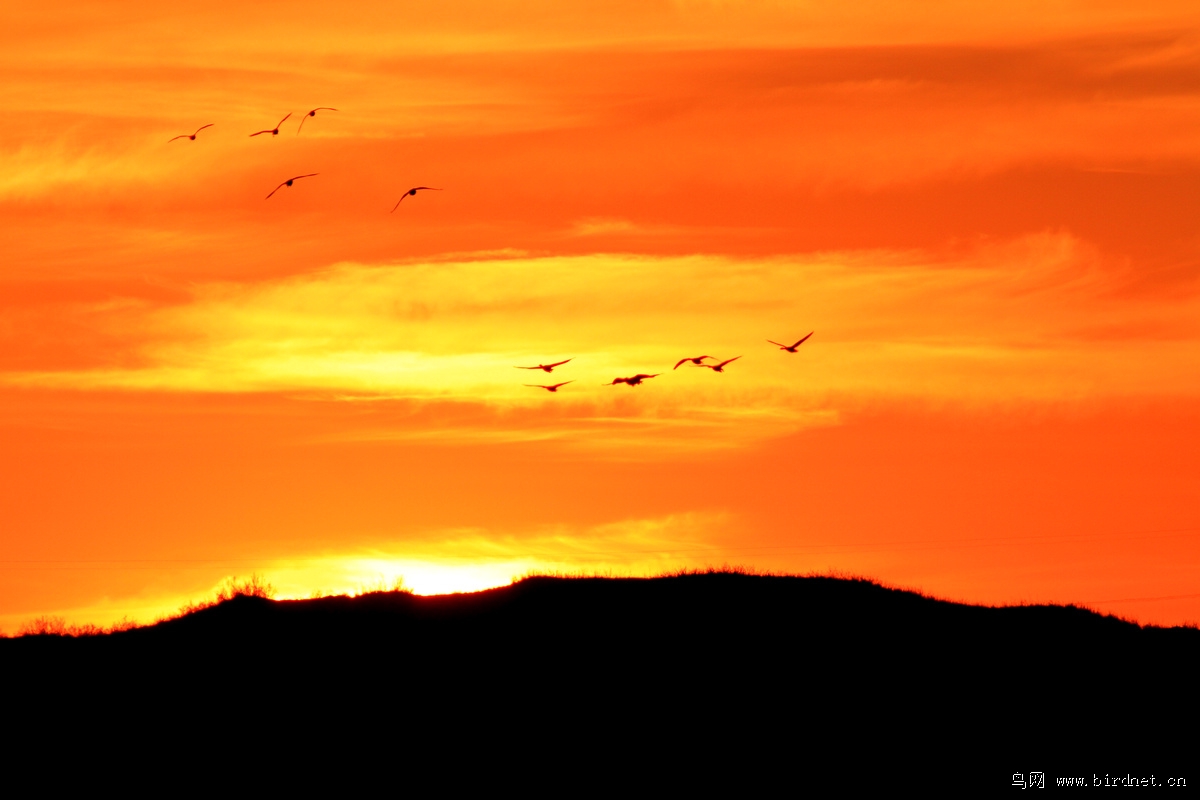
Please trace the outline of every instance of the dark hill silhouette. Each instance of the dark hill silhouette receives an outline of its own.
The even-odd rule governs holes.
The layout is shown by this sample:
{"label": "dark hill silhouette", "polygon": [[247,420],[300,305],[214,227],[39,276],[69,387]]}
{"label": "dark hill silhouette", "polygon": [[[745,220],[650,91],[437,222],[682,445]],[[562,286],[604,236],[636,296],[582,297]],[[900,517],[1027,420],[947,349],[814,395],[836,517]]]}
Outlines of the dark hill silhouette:
{"label": "dark hill silhouette", "polygon": [[[39,688],[41,698],[68,691],[110,713],[168,714],[178,723],[247,704],[298,724],[365,710],[431,733],[459,720],[457,729],[536,721],[538,748],[586,741],[596,754],[619,741],[627,753],[668,740],[720,756],[859,753],[863,778],[881,758],[938,757],[943,772],[987,764],[989,785],[1016,771],[1059,768],[1125,770],[1130,761],[1096,761],[1114,753],[1166,756],[1176,744],[1166,724],[1194,712],[1194,673],[1200,661],[1200,629],[1145,627],[1075,607],[1043,606],[992,608],[950,603],[856,579],[776,577],[723,572],[646,579],[528,578],[508,587],[470,594],[423,597],[397,592],[285,602],[245,596],[154,626],[94,637],[33,636],[0,641],[8,685]],[[598,731],[599,721],[616,728],[614,741]],[[493,747],[516,746],[499,733]]]}

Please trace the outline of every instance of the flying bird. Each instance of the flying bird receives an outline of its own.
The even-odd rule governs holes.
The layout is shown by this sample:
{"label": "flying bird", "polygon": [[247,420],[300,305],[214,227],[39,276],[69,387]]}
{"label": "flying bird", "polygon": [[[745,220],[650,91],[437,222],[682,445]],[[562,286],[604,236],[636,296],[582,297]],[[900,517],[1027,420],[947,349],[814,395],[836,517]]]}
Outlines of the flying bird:
{"label": "flying bird", "polygon": [[339,109],[328,107],[319,107],[309,111],[304,116],[297,131],[297,135],[298,135],[303,126],[304,122],[310,117],[315,117],[317,111],[326,110],[336,111]]}
{"label": "flying bird", "polygon": [[431,190],[440,191],[444,189],[422,186],[412,188],[405,192],[390,213],[394,212],[405,198],[409,196],[414,196],[419,190]]}
{"label": "flying bird", "polygon": [[711,356],[705,355],[700,357],[686,358],[679,360],[674,367],[674,369],[678,369],[683,364],[689,361],[695,365],[700,366],[704,366],[701,362],[705,359],[714,358]]}
{"label": "flying bird", "polygon": [[798,347],[814,334],[811,332],[790,346],[779,343],[772,340],[767,340],[767,341],[780,347],[780,349],[791,353],[796,353]]}
{"label": "flying bird", "polygon": [[723,372],[726,365],[742,357],[743,356],[738,356],[719,363],[720,364],[712,365],[702,364],[698,366],[709,368],[718,373]]}
{"label": "flying bird", "polygon": [[266,133],[270,133],[273,136],[278,135],[279,131],[279,126],[291,116],[290,112],[272,129],[262,130],[249,135],[252,137]]}
{"label": "flying bird", "polygon": [[302,178],[318,175],[320,173],[313,173],[304,175],[296,176],[278,185],[271,193],[267,195],[265,199],[269,199],[280,188],[292,186],[293,182]]}
{"label": "flying bird", "polygon": [[601,384],[604,385],[615,385],[620,383],[624,383],[630,386],[638,386],[643,380],[659,376],[659,374],[644,374],[640,373],[634,376],[623,378],[614,378],[610,384]]}
{"label": "flying bird", "polygon": [[571,382],[575,382],[573,380],[551,385],[535,385],[525,384],[525,386],[536,388],[542,388],[547,390],[550,392],[556,392],[558,388]]}
{"label": "flying bird", "polygon": [[210,123],[200,127],[192,134],[183,134],[168,140],[168,143],[175,141],[175,140],[185,138],[193,141],[196,139],[196,135],[202,130],[208,127],[212,127],[214,124]]}
{"label": "flying bird", "polygon": [[541,364],[531,367],[514,367],[521,369],[540,369],[548,373],[552,372],[554,368],[573,360],[570,358],[562,361],[549,364]]}

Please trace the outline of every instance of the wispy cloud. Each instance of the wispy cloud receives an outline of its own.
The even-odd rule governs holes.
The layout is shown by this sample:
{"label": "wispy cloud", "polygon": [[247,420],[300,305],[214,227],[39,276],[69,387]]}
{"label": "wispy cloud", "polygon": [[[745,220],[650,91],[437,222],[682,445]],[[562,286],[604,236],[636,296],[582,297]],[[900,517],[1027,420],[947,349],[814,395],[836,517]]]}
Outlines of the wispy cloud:
{"label": "wispy cloud", "polygon": [[[461,260],[376,266],[347,264],[281,281],[199,284],[190,303],[154,308],[110,308],[96,324],[137,338],[145,367],[137,369],[8,374],[7,382],[60,386],[227,392],[320,390],[347,393],[531,403],[541,400],[522,385],[544,374],[513,368],[572,357],[556,374],[579,379],[564,395],[601,394],[588,386],[631,371],[664,372],[663,378],[633,391],[658,395],[665,384],[696,397],[749,397],[765,389],[806,394],[890,388],[896,373],[953,364],[967,368],[1019,372],[1047,359],[1069,359],[1090,346],[1086,326],[1125,324],[1131,338],[1129,346],[1143,353],[1158,342],[1138,335],[1138,322],[1152,318],[1177,341],[1197,335],[1192,294],[1137,303],[1119,296],[1130,276],[1069,235],[1047,233],[974,249],[957,257],[883,251],[754,259],[615,255]],[[743,356],[723,377],[689,366],[673,370],[674,362],[698,348],[722,357]],[[1123,357],[1122,348],[1107,346],[1073,368],[1099,378]],[[819,332],[796,358],[775,352],[765,339],[793,339],[813,329]],[[940,392],[953,395],[970,390],[948,376]],[[1021,392],[1003,383],[994,392]]]}
{"label": "wispy cloud", "polygon": [[[1128,296],[1126,273],[1071,236],[1049,233],[980,247],[957,256],[878,252],[763,258],[621,256],[485,258],[375,266],[348,264],[284,280],[197,285],[190,303],[165,307],[115,306],[89,320],[112,339],[136,343],[125,368],[6,373],[6,384],[58,388],[220,393],[289,392],[318,399],[408,401],[495,409],[477,419],[444,417],[434,426],[347,432],[354,439],[518,442],[551,440],[615,452],[649,440],[696,449],[718,449],[835,421],[837,408],[885,396],[974,405],[1106,396],[1194,394],[1200,391],[1200,371],[1194,370],[1198,296]],[[548,382],[541,371],[514,368],[571,358],[553,374],[554,381],[574,380],[555,395],[523,385]],[[740,358],[722,375],[675,361],[700,354]],[[818,331],[795,356],[780,352],[765,339],[792,341],[812,330]],[[614,378],[640,372],[661,374],[639,387],[608,386]]]}
{"label": "wispy cloud", "polygon": [[472,446],[483,444],[551,444],[566,452],[581,453],[611,461],[647,462],[676,459],[743,447],[781,436],[840,423],[838,411],[829,409],[767,408],[676,408],[667,413],[645,413],[633,406],[608,411],[626,416],[587,416],[588,412],[598,413],[593,405],[568,404],[568,413],[575,412],[582,416],[565,416],[560,413],[538,413],[546,409],[494,416],[476,417],[475,424],[444,422],[432,428],[419,424],[357,429],[329,435],[317,441],[396,442],[436,444],[441,447]]}

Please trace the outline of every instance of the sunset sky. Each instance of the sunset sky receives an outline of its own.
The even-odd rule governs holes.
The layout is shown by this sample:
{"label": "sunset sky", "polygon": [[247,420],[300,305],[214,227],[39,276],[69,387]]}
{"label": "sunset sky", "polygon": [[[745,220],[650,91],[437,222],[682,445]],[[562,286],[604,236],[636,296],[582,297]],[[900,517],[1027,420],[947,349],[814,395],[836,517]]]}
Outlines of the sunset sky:
{"label": "sunset sky", "polygon": [[[638,575],[727,564],[791,573],[853,574],[963,602],[1072,602],[1149,624],[1200,622],[1200,8],[1196,2],[904,2],[441,0],[425,2],[16,2],[0,34],[0,632],[41,614],[104,625],[125,616],[149,623],[233,577],[258,572],[289,598],[404,582],[420,593],[483,589],[533,571]],[[704,354],[735,360],[720,374],[675,361]],[[637,373],[663,373],[637,387],[604,384]],[[551,374],[513,368],[572,358]],[[792,355],[766,341],[790,342],[815,334]],[[291,113],[277,135],[249,136]],[[555,394],[523,385],[572,381]],[[264,199],[282,180],[310,176]]]}

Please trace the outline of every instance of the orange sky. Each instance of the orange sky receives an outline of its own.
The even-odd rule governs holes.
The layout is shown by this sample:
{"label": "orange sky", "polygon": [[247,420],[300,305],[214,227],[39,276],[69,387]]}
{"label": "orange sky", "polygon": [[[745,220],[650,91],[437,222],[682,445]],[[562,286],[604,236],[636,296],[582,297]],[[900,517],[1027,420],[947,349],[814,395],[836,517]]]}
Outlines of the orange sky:
{"label": "orange sky", "polygon": [[[1194,3],[1018,2],[983,11],[977,3],[649,2],[210,3],[21,4],[0,32],[0,444],[0,631],[43,613],[105,624],[126,615],[146,621],[208,593],[226,577],[259,571],[291,598],[404,581],[422,592],[482,588],[534,569],[635,575],[728,563],[789,572],[849,572],[967,602],[1077,602],[1147,623],[1200,622],[1200,232],[1200,11]],[[722,374],[672,364],[698,354],[740,358]],[[635,372],[666,373],[637,387],[600,385]],[[407,187],[442,187],[388,213]],[[570,358],[553,376],[512,368]],[[248,136],[292,111],[279,136]],[[793,341],[816,330],[792,356],[764,340]],[[521,384],[576,380],[553,395]],[[280,180],[319,172],[265,199]],[[167,139],[212,122],[194,141]]]}

